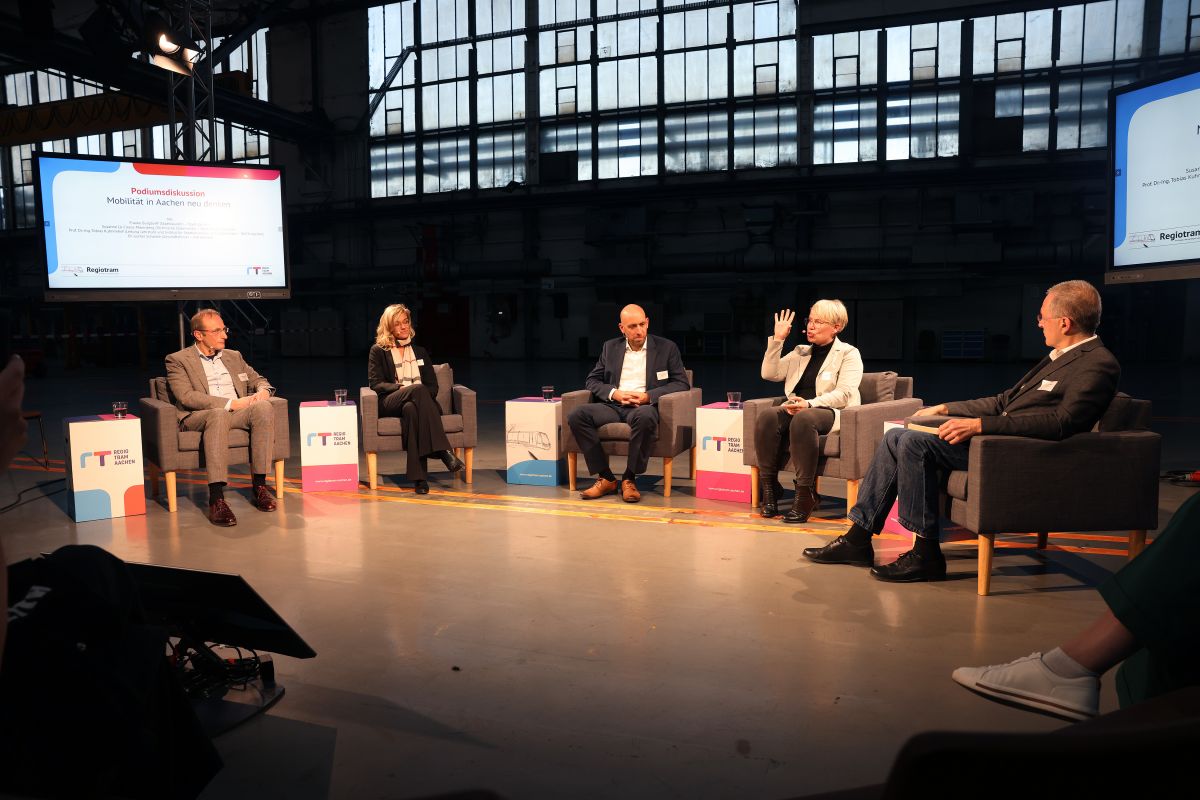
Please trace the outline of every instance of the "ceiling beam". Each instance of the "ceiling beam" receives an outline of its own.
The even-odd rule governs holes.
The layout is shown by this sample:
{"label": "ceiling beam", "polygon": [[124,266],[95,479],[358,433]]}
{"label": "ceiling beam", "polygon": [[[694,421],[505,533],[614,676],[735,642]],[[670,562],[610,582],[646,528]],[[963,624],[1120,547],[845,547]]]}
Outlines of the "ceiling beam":
{"label": "ceiling beam", "polygon": [[[27,63],[31,69],[51,68],[112,87],[128,95],[165,105],[168,91],[166,73],[158,68],[131,58],[115,61],[97,57],[81,40],[57,32],[47,38],[30,37],[24,30],[18,18],[0,14],[0,54]],[[320,114],[291,112],[270,103],[247,97],[219,87],[215,91],[215,110],[220,119],[238,123],[290,141],[303,142],[330,138],[334,132],[332,124]]]}

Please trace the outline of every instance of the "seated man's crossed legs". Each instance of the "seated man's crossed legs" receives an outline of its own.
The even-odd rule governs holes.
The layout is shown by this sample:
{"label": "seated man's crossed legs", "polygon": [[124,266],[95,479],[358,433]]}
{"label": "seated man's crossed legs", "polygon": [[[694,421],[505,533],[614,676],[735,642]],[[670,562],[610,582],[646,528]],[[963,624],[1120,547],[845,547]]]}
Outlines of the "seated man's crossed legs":
{"label": "seated man's crossed legs", "polygon": [[[858,501],[848,514],[853,527],[824,547],[804,549],[803,554],[817,563],[846,564],[871,567],[871,576],[892,583],[945,579],[946,563],[939,544],[939,500],[943,474],[967,468],[969,449],[967,444],[951,444],[935,435],[920,431],[895,429],[886,434],[878,447],[860,489]],[[900,524],[915,534],[913,547],[891,564],[874,566],[872,537],[881,532],[893,503],[898,501]]]}

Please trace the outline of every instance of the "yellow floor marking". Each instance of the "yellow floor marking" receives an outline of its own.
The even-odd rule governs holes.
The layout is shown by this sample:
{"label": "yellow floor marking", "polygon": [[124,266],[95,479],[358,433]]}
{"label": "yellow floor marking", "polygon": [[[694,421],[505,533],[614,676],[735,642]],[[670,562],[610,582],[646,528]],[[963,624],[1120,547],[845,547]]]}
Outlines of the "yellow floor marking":
{"label": "yellow floor marking", "polygon": [[[573,518],[636,522],[663,525],[680,525],[791,534],[798,533],[826,536],[838,536],[850,521],[843,518],[813,519],[809,525],[791,525],[751,522],[759,517],[751,511],[728,511],[645,506],[628,508],[626,513],[601,509],[606,500],[592,501],[433,490],[428,497],[415,495],[413,489],[405,487],[381,487],[376,491],[388,494],[373,494],[365,487],[356,492],[318,492],[313,497],[338,497],[370,501],[506,511]],[[1049,544],[1045,549],[1090,554],[1126,556],[1125,549]],[[1124,536],[1051,531],[1050,536],[1068,537],[1073,540],[1121,543],[1128,541]],[[33,459],[18,457],[14,461],[33,461],[35,465],[14,462],[10,468],[34,472],[65,474],[64,467],[43,468]],[[994,543],[997,549],[1036,549],[1036,543],[999,540]],[[199,470],[178,470],[178,482],[203,486],[206,480],[182,476],[203,475]],[[964,533],[947,540],[942,544],[973,546],[977,541],[975,536]],[[285,494],[302,494],[295,486],[302,481],[285,477]],[[230,483],[231,488],[247,488],[250,475],[230,473],[229,477],[240,479],[245,483]],[[878,538],[893,541],[909,541],[910,537],[884,532]],[[998,534],[998,536],[1033,538],[1036,534]],[[544,506],[567,506],[571,508],[537,507],[521,504],[540,504]],[[725,517],[727,521],[704,517]],[[583,506],[590,510],[574,510]],[[268,484],[274,483],[268,474]]]}

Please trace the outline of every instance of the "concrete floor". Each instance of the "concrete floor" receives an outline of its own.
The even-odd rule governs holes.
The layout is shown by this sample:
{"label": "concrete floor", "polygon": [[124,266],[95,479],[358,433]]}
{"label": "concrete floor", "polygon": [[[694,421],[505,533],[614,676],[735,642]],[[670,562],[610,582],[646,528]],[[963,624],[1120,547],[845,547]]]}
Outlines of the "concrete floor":
{"label": "concrete floor", "polygon": [[[390,477],[377,494],[287,494],[275,515],[254,511],[243,492],[230,493],[239,526],[218,530],[203,518],[203,475],[182,478],[178,514],[152,503],[145,517],[74,524],[56,484],[25,494],[25,503],[0,517],[10,561],[73,542],[97,544],[128,560],[239,573],[319,652],[315,660],[275,659],[287,694],[271,711],[217,740],[227,766],[205,793],[205,798],[402,798],[475,787],[517,798],[779,798],[882,781],[899,745],[923,730],[1050,731],[1065,723],[984,701],[952,684],[953,667],[1004,661],[1057,644],[1104,608],[1093,587],[1124,562],[1118,555],[1000,550],[991,598],[975,596],[975,547],[969,543],[947,545],[951,581],[898,587],[872,581],[862,569],[812,565],[799,552],[845,529],[844,504],[832,498],[802,531],[763,521],[743,507],[696,499],[680,463],[672,499],[662,499],[654,460],[638,507],[610,498],[586,504],[563,488],[508,487],[503,480],[502,401],[560,374],[560,390],[578,387],[587,366],[560,363],[537,371],[471,364],[456,376],[480,392],[482,438],[472,487],[436,473],[432,494],[420,499]],[[53,458],[61,458],[60,417],[97,411],[111,399],[135,398],[146,377],[132,370],[87,371],[30,381],[26,405],[46,412]],[[279,361],[260,368],[296,403],[360,381],[360,363]],[[16,492],[52,478],[26,458],[0,480],[0,506],[15,499]],[[1197,420],[1176,412],[1169,424],[1182,426],[1186,449],[1169,450],[1180,461],[1197,452]],[[1165,485],[1161,502],[1164,522],[1189,491]],[[907,548],[893,537],[878,542],[881,561]],[[753,395],[751,377],[722,375],[718,380]],[[402,471],[401,454],[380,455],[382,472]],[[991,374],[989,386],[1007,385],[1015,368]],[[1102,709],[1117,707],[1106,681]],[[287,473],[298,480],[298,458]]]}

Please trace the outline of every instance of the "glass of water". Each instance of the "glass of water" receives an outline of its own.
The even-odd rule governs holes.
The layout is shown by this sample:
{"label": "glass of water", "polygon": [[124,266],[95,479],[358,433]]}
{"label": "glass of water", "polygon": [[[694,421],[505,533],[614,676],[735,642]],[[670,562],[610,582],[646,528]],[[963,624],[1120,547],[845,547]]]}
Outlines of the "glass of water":
{"label": "glass of water", "polygon": [[121,420],[126,417],[128,405],[126,401],[114,401],[112,404],[113,416]]}
{"label": "glass of water", "polygon": [[742,409],[741,392],[727,392],[727,405],[729,409]]}
{"label": "glass of water", "polygon": [[542,386],[542,396],[543,400],[548,402],[553,400],[554,395],[555,387],[551,385]]}
{"label": "glass of water", "polygon": [[347,398],[347,389],[341,388],[334,390],[334,401],[336,405],[345,405]]}

